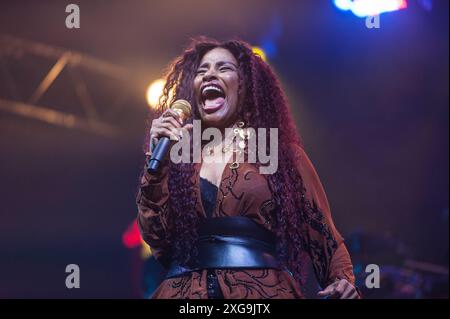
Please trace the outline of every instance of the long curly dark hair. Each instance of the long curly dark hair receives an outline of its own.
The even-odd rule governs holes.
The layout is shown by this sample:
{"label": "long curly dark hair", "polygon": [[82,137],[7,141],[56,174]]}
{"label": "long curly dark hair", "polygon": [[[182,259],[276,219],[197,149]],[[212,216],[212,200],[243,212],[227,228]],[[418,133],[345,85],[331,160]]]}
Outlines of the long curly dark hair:
{"label": "long curly dark hair", "polygon": [[[276,222],[274,226],[277,237],[277,249],[280,259],[298,281],[303,282],[304,276],[303,270],[305,249],[302,239],[302,216],[305,211],[303,198],[304,190],[302,179],[297,169],[295,149],[294,145],[301,146],[300,138],[295,127],[288,103],[278,80],[269,66],[259,55],[255,54],[247,43],[237,40],[222,42],[202,37],[193,40],[190,46],[169,67],[163,94],[160,99],[158,117],[175,99],[184,99],[190,102],[193,108],[193,113],[190,123],[194,119],[200,119],[193,88],[193,80],[202,57],[210,50],[218,47],[228,49],[238,61],[239,85],[239,97],[238,116],[251,128],[277,128],[280,143],[278,147],[279,163],[277,172],[266,177],[276,206]],[[170,195],[169,204],[169,238],[172,244],[170,257],[184,264],[196,253],[193,244],[197,237],[197,229],[198,215],[195,208],[196,198],[192,177],[194,173],[194,166],[190,163],[175,164],[170,161],[169,186]]]}

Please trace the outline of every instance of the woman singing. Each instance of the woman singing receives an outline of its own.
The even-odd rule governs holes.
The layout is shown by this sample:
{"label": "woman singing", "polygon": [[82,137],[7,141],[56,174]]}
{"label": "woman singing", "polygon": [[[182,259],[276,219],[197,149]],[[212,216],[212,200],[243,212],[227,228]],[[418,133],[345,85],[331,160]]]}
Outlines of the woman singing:
{"label": "woman singing", "polygon": [[[222,132],[223,140],[203,145],[201,162],[173,163],[168,155],[156,175],[147,172],[148,154],[137,197],[139,228],[144,239],[151,247],[154,257],[168,269],[167,277],[153,294],[152,298],[239,298],[301,298],[304,279],[305,258],[310,258],[317,278],[323,290],[319,292],[319,297],[340,298],[360,298],[354,283],[351,260],[342,238],[333,223],[327,198],[313,166],[304,151],[291,116],[289,106],[278,81],[271,69],[246,43],[239,41],[219,42],[202,38],[195,41],[171,66],[160,103],[161,109],[160,116],[152,121],[150,139],[155,146],[162,136],[175,140],[192,130],[194,120],[201,121],[201,129],[216,128]],[[235,155],[240,152],[246,152],[246,145],[228,143],[231,134],[245,136],[248,128],[278,129],[278,167],[274,173],[260,174],[261,163],[236,162]],[[177,112],[169,108],[172,102],[182,98],[192,104],[192,115],[183,121]],[[188,134],[192,146],[194,137]]]}

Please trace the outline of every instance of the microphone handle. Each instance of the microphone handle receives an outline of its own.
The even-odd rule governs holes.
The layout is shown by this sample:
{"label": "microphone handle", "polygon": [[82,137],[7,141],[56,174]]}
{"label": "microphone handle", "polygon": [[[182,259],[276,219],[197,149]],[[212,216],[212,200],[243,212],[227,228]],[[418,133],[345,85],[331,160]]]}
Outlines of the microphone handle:
{"label": "microphone handle", "polygon": [[163,162],[170,148],[171,142],[171,140],[167,137],[161,137],[152,153],[151,157],[148,163],[147,168],[148,173],[153,174],[151,175],[156,175],[162,162]]}

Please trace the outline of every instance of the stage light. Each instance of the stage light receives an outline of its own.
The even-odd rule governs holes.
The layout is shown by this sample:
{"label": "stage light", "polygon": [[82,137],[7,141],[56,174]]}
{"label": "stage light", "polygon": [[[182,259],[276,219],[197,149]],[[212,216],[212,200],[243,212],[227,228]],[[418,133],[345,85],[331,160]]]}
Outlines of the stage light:
{"label": "stage light", "polygon": [[163,79],[158,79],[154,81],[148,86],[148,88],[146,94],[146,96],[147,102],[151,109],[152,108],[156,108],[160,97],[163,93],[164,86],[165,84],[165,80]]}
{"label": "stage light", "polygon": [[350,10],[355,16],[363,18],[361,17],[375,16],[386,12],[390,12],[399,10],[407,8],[407,0],[343,0],[333,0],[336,7],[341,10],[346,11]]}
{"label": "stage light", "polygon": [[142,240],[138,227],[136,220],[133,220],[133,221],[128,227],[122,236],[122,242],[125,247],[130,248],[130,249],[138,246],[141,245]]}
{"label": "stage light", "polygon": [[336,7],[344,11],[350,10],[353,4],[353,1],[351,0],[334,0],[334,3]]}
{"label": "stage light", "polygon": [[252,49],[253,53],[260,56],[263,61],[267,62],[267,58],[266,54],[262,48],[255,46],[253,46]]}
{"label": "stage light", "polygon": [[406,0],[355,0],[353,6],[351,10],[356,16],[361,17],[374,16],[382,13],[395,11],[406,8]]}
{"label": "stage light", "polygon": [[141,249],[140,254],[143,259],[146,259],[153,255],[150,246],[145,242],[141,236],[136,220],[133,221],[128,227],[122,236],[122,242],[125,247],[131,249],[138,247]]}

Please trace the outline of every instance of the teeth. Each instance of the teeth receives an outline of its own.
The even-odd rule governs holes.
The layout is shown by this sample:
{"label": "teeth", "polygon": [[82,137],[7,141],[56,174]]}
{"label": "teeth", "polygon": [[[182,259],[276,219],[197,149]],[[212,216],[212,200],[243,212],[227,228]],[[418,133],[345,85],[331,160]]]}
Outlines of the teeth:
{"label": "teeth", "polygon": [[208,90],[213,90],[217,91],[221,93],[223,93],[223,91],[219,88],[215,86],[209,85],[211,86],[205,86],[207,87],[203,88],[202,93],[203,94]]}

